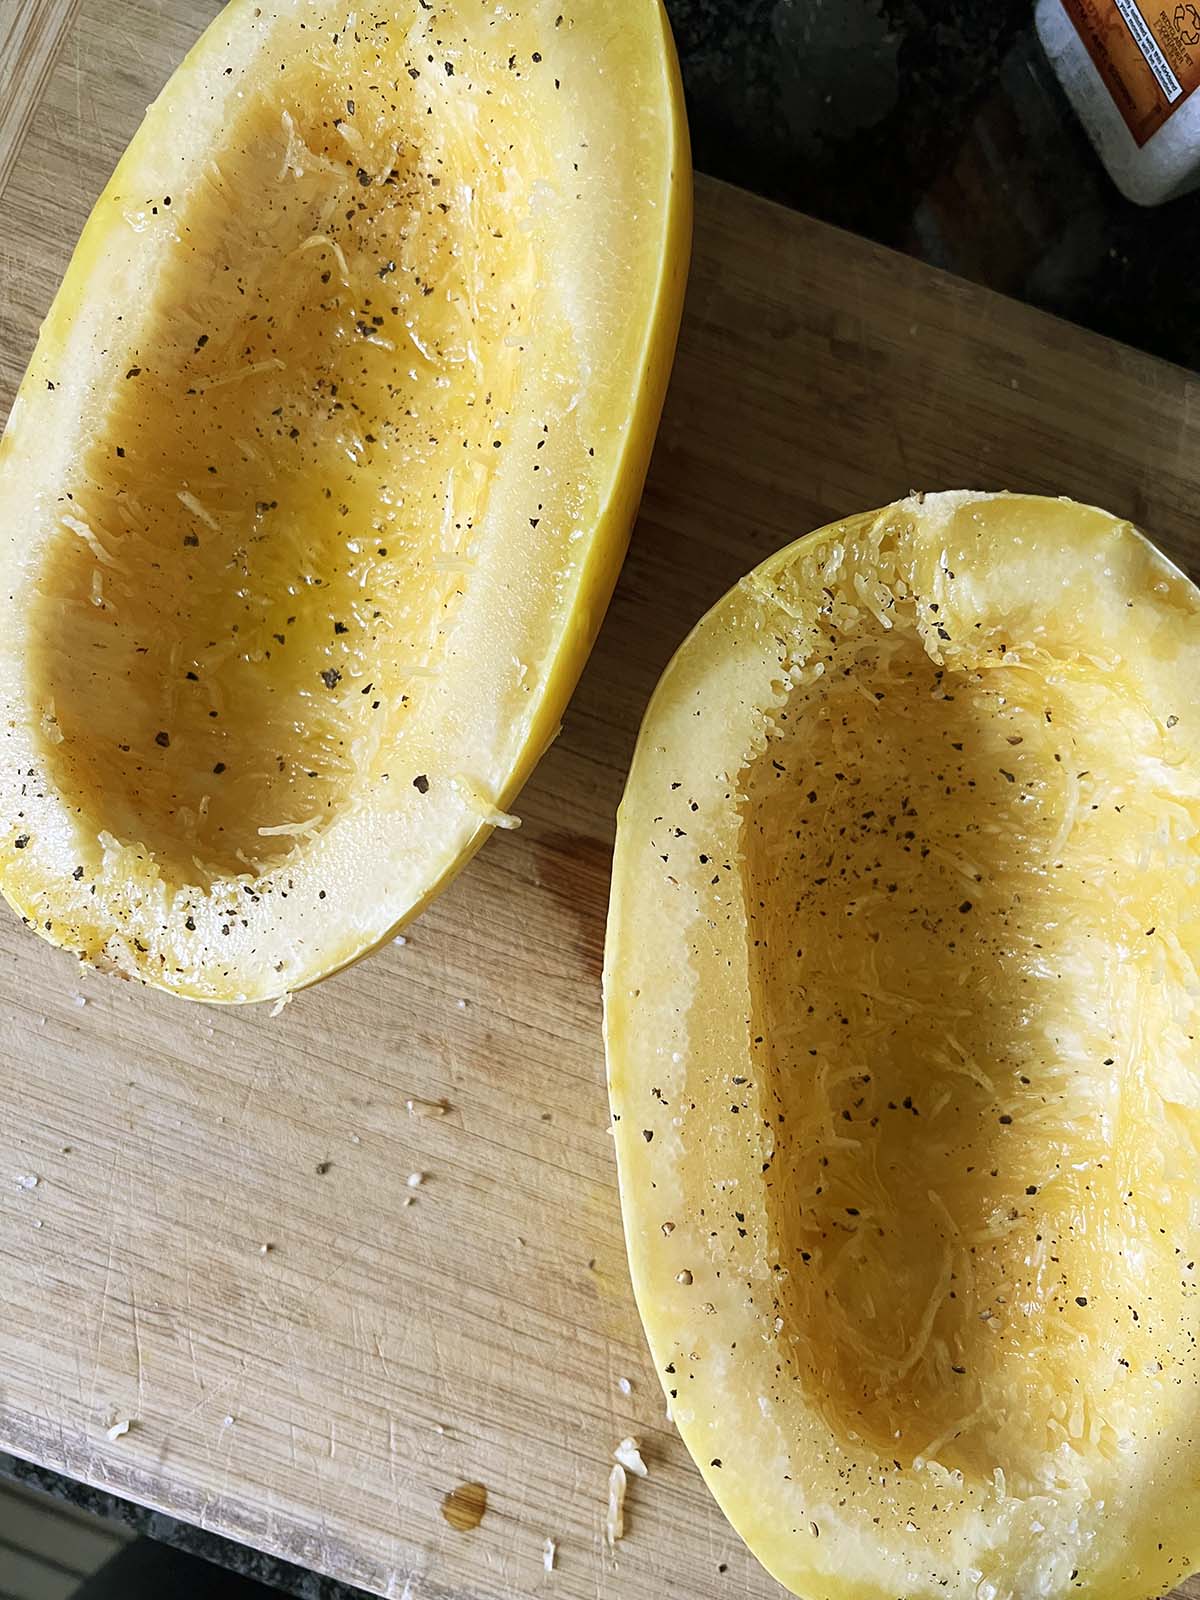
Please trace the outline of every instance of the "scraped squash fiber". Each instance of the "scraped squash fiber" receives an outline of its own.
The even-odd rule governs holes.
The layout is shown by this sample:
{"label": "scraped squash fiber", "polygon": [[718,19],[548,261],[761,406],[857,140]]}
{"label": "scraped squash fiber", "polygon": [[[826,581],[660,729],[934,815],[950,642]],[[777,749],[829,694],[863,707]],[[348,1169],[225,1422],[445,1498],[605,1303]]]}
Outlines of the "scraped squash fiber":
{"label": "scraped squash fiber", "polygon": [[675,1421],[719,1503],[766,1567],[805,1600],[1017,1600],[1070,1595],[1135,1600],[1169,1588],[1200,1562],[1200,1062],[1198,1058],[1200,594],[1137,531],[1108,514],[1066,501],[959,493],[920,497],[817,531],[750,573],[696,628],[664,675],[646,716],[620,815],[606,959],[606,1041],[627,1239],[639,1306]]}
{"label": "scraped squash fiber", "polygon": [[636,506],[673,351],[688,247],[691,170],[672,45],[658,0],[562,0],[503,8],[473,0],[375,0],[349,7],[320,0],[234,0],[211,26],[156,102],[92,215],[36,349],[0,451],[0,681],[4,734],[0,885],[32,927],[84,957],[181,993],[215,1000],[264,999],[313,980],[375,946],[426,901],[496,824],[550,739],[606,606]]}

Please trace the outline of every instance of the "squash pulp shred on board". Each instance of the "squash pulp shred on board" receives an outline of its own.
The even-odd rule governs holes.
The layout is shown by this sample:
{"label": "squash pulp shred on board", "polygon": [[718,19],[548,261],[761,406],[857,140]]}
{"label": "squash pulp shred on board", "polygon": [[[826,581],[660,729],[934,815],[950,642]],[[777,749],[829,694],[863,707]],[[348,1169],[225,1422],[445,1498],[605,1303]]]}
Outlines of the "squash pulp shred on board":
{"label": "squash pulp shred on board", "polygon": [[5,727],[0,885],[33,928],[85,958],[186,995],[214,1000],[269,999],[333,971],[388,938],[509,814],[510,801],[551,738],[605,608],[637,502],[673,351],[687,256],[690,198],[686,132],[670,35],[657,0],[495,7],[455,0],[333,7],[318,0],[233,1],[207,31],[156,102],[94,211],[44,328],[0,449],[0,561],[4,576],[0,678]]}
{"label": "squash pulp shred on board", "polygon": [[1016,1600],[1073,1595],[1135,1600],[1170,1587],[1200,1562],[1200,1365],[1196,1349],[1200,1260],[1200,887],[1199,594],[1128,523],[1071,502],[961,493],[924,496],[823,529],[768,560],[719,603],[676,654],[647,711],[619,821],[604,982],[609,1076],[628,1244],[638,1302],[675,1422],[719,1502],[764,1565],[805,1600]]}

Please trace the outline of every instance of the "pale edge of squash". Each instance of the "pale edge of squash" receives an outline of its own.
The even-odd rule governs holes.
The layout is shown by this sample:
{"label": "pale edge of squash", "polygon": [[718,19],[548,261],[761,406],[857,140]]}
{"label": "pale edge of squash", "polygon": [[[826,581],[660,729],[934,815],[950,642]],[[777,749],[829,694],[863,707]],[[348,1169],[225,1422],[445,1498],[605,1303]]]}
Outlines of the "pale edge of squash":
{"label": "pale edge of squash", "polygon": [[[648,325],[637,395],[607,502],[589,542],[589,554],[579,576],[570,629],[565,631],[526,743],[508,781],[497,797],[497,809],[507,812],[560,731],[561,718],[594,645],[622,567],[636,517],[675,358],[691,254],[694,212],[690,138],[681,74],[673,35],[663,0],[650,0],[657,18],[672,139],[669,157],[669,201],[653,311]],[[405,917],[376,942],[333,971],[342,971],[389,943],[403,927],[421,914],[462,870],[495,830],[482,821],[462,850]]]}

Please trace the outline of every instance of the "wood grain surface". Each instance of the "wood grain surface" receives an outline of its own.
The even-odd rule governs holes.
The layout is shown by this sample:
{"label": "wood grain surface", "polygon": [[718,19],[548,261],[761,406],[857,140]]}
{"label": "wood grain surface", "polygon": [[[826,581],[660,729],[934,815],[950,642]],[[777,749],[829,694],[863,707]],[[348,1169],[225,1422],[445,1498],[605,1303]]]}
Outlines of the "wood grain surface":
{"label": "wood grain surface", "polygon": [[6,0],[6,9],[0,9],[0,194],[4,191],[20,150],[22,140],[46,87],[49,75],[78,8],[78,0]]}
{"label": "wood grain surface", "polygon": [[[695,264],[676,373],[629,562],[561,737],[520,799],[521,832],[497,837],[402,941],[270,1017],[263,1011],[201,1009],[81,973],[5,915],[0,929],[0,1446],[388,1596],[433,1600],[769,1597],[781,1594],[729,1532],[673,1433],[643,1345],[625,1268],[604,1087],[599,981],[613,817],[640,715],[654,681],[691,623],[742,571],[800,531],[917,488],[968,486],[1070,493],[1137,520],[1184,563],[1200,556],[1193,473],[1200,456],[1200,387],[1186,374],[726,187],[700,180]],[[146,105],[217,5],[203,0],[0,0],[0,416],[4,416],[79,228]],[[600,1534],[612,1446],[629,1431],[640,1436],[651,1476],[631,1483],[627,1537],[610,1556]],[[469,1480],[488,1488],[479,1528],[459,1533],[440,1514],[443,1495]],[[444,1120],[410,1118],[409,1096],[448,1101]],[[542,1569],[546,1537],[559,1541],[556,1571]]]}

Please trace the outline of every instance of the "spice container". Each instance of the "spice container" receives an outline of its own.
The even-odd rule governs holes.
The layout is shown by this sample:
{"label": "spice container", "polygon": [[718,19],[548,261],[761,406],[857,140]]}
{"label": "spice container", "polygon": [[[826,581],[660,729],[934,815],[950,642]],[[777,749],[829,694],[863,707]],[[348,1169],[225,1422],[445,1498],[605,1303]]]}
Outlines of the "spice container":
{"label": "spice container", "polygon": [[1051,64],[1115,184],[1131,201],[1152,206],[1200,185],[1200,98],[1193,95],[1200,82],[1200,1],[1146,0],[1037,0],[1035,27]]}

